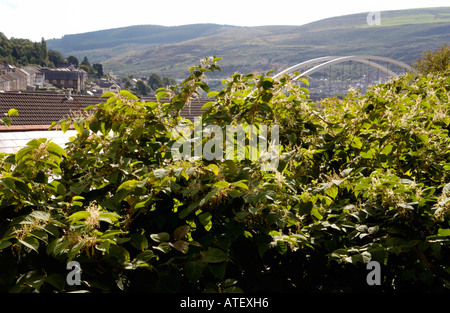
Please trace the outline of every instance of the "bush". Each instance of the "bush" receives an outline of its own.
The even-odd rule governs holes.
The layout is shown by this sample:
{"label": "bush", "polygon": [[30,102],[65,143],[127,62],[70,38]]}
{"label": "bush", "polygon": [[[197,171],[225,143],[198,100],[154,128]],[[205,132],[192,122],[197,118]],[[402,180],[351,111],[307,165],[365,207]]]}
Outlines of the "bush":
{"label": "bush", "polygon": [[[407,75],[373,87],[365,96],[352,91],[344,100],[327,99],[317,104],[309,101],[306,89],[296,86],[289,75],[274,79],[266,75],[235,74],[226,81],[223,91],[210,93],[204,77],[208,72],[218,70],[217,59],[210,58],[190,70],[190,76],[181,84],[168,90],[159,90],[157,102],[143,102],[127,91],[108,95],[108,102],[88,108],[86,116],[77,116],[54,123],[66,131],[71,124],[78,132],[65,150],[45,139],[34,140],[14,155],[1,154],[0,199],[0,290],[4,292],[66,292],[78,290],[117,292],[257,292],[448,291],[450,278],[449,250],[450,222],[449,100],[450,80],[449,75]],[[176,161],[170,149],[176,141],[174,129],[180,125],[195,126],[177,115],[188,104],[200,88],[214,99],[204,106],[203,125],[216,125],[225,131],[226,125],[279,125],[280,152],[277,171],[264,170],[262,161],[194,158]],[[381,263],[381,286],[369,286],[366,281],[368,261]],[[81,266],[81,285],[68,285],[66,264],[76,260]],[[203,132],[203,145],[208,142],[210,136]],[[170,97],[168,104],[159,100]]]}
{"label": "bush", "polygon": [[445,44],[436,50],[430,50],[421,57],[413,66],[416,71],[421,74],[426,74],[439,72],[443,73],[450,70],[450,47]]}

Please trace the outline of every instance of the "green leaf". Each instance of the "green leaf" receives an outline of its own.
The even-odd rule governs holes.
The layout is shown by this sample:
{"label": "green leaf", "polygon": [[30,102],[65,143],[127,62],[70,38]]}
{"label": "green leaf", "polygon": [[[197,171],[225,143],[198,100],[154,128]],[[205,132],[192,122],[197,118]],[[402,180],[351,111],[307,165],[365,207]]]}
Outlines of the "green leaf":
{"label": "green leaf", "polygon": [[61,275],[53,273],[54,274],[50,274],[45,280],[46,283],[48,283],[60,291],[62,291],[64,288],[66,281],[65,277]]}
{"label": "green leaf", "polygon": [[333,187],[327,189],[325,192],[327,195],[334,199],[336,199],[336,198],[338,194],[338,187],[335,185],[331,186]]}
{"label": "green leaf", "polygon": [[371,149],[366,150],[368,151],[361,151],[361,153],[360,153],[362,158],[367,159],[372,159],[373,157],[373,150]]}
{"label": "green leaf", "polygon": [[119,220],[121,216],[118,214],[113,212],[101,211],[99,214],[98,220],[101,221],[111,224],[113,224]]}
{"label": "green leaf", "polygon": [[205,266],[203,262],[199,261],[190,261],[188,262],[187,262],[184,268],[184,271],[186,275],[190,282],[196,284],[200,278],[203,272],[203,270]]}
{"label": "green leaf", "polygon": [[66,131],[69,130],[70,126],[70,123],[65,122],[67,121],[63,121],[59,124],[61,125],[61,129],[63,132],[64,133],[68,132]]}
{"label": "green leaf", "polygon": [[38,239],[46,243],[48,243],[48,236],[46,232],[42,230],[40,230],[36,229],[29,233],[29,235],[33,236]]}
{"label": "green leaf", "polygon": [[25,239],[21,240],[20,239],[18,240],[21,244],[30,249],[36,252],[38,252],[39,245],[39,241],[36,238],[32,237],[26,237]]}
{"label": "green leaf", "polygon": [[52,253],[55,255],[57,255],[59,254],[70,245],[70,241],[63,238],[59,238],[59,239],[52,242],[50,246],[54,247],[52,251],[47,251],[47,253],[51,252]]}
{"label": "green leaf", "polygon": [[231,183],[231,185],[237,187],[247,190],[249,190],[249,188],[243,181],[239,181],[237,182]]}
{"label": "green leaf", "polygon": [[109,249],[110,245],[111,242],[108,240],[106,240],[100,243],[95,246],[96,249],[102,252],[109,253]]}
{"label": "green leaf", "polygon": [[210,212],[207,212],[200,214],[198,217],[201,223],[204,227],[206,231],[210,231],[211,227],[212,227],[212,223],[211,218],[212,220],[212,215]]}
{"label": "green leaf", "polygon": [[311,211],[311,214],[318,219],[321,220],[323,219],[323,217],[320,213],[317,207],[313,207]]}
{"label": "green leaf", "polygon": [[214,102],[210,101],[212,102],[208,102],[204,104],[201,108],[202,109],[209,109],[212,105]]}
{"label": "green leaf", "polygon": [[9,109],[8,113],[6,114],[9,116],[18,116],[19,114],[17,110],[15,109]]}
{"label": "green leaf", "polygon": [[66,194],[66,189],[64,185],[58,181],[54,180],[49,184],[48,185],[50,188],[56,195],[60,195],[64,197]]}
{"label": "green leaf", "polygon": [[91,215],[91,213],[87,211],[79,211],[74,213],[68,217],[69,221],[71,221],[72,224],[80,220],[83,220],[87,218]]}
{"label": "green leaf", "polygon": [[121,230],[112,229],[104,232],[100,237],[102,239],[104,239],[112,237],[119,235],[121,235],[126,234]]}
{"label": "green leaf", "polygon": [[19,292],[24,286],[28,286],[37,290],[39,290],[41,286],[45,280],[45,276],[40,273],[41,272],[35,271],[31,271],[27,273],[22,275],[17,281],[17,283],[14,289],[18,288],[18,290],[10,292]]}
{"label": "green leaf", "polygon": [[170,240],[170,234],[166,232],[160,232],[162,233],[152,234],[151,233],[150,238],[156,242],[166,242]]}
{"label": "green leaf", "polygon": [[181,211],[180,210],[179,217],[180,219],[184,219],[186,217],[191,213],[199,206],[200,202],[201,201],[196,201],[192,203],[186,208]]}
{"label": "green leaf", "polygon": [[214,184],[214,186],[220,189],[221,189],[225,188],[229,186],[229,183],[225,181],[221,180],[223,181],[220,181]]}
{"label": "green leaf", "polygon": [[218,175],[219,169],[219,167],[215,164],[211,164],[206,167],[211,170],[215,175]]}
{"label": "green leaf", "polygon": [[0,250],[4,249],[12,245],[12,243],[8,240],[3,240],[1,241],[0,242]]}
{"label": "green leaf", "polygon": [[389,144],[385,146],[381,151],[381,153],[387,155],[391,153],[393,149],[393,145]]}
{"label": "green leaf", "polygon": [[11,118],[6,117],[6,118],[1,119],[1,120],[5,125],[10,126],[11,124]]}
{"label": "green leaf", "polygon": [[424,145],[428,144],[429,139],[427,135],[425,134],[420,134],[416,136],[421,140],[421,141]]}
{"label": "green leaf", "polygon": [[221,262],[229,260],[228,259],[227,255],[221,250],[217,248],[210,248],[207,252],[203,260],[204,261],[208,263],[217,263]]}
{"label": "green leaf", "polygon": [[42,226],[39,227],[51,235],[55,237],[59,237],[59,232],[58,228],[54,225],[50,224],[46,224]]}
{"label": "green leaf", "polygon": [[217,96],[219,93],[218,91],[210,91],[207,95],[207,97],[213,98]]}
{"label": "green leaf", "polygon": [[124,96],[125,97],[130,100],[139,100],[139,98],[127,90],[124,90],[124,89],[120,91],[120,95]]}
{"label": "green leaf", "polygon": [[208,263],[208,268],[209,270],[214,276],[215,277],[221,280],[223,280],[226,272],[226,268],[227,264],[226,262],[221,262],[217,263]]}
{"label": "green leaf", "polygon": [[441,236],[450,236],[450,229],[444,229],[440,228],[439,230],[438,228],[438,235]]}
{"label": "green leaf", "polygon": [[69,262],[77,255],[84,245],[85,243],[86,242],[82,241],[74,245],[69,251],[67,256],[68,258],[68,262]]}
{"label": "green leaf", "polygon": [[100,97],[101,98],[106,98],[115,97],[116,95],[115,93],[111,92],[107,92],[103,93]]}
{"label": "green leaf", "polygon": [[155,257],[155,254],[150,250],[146,250],[141,252],[136,256],[136,260],[142,261],[143,262],[147,262],[151,260],[151,259]]}
{"label": "green leaf", "polygon": [[360,139],[360,138],[355,136],[352,141],[351,146],[358,149],[361,149],[363,145]]}
{"label": "green leaf", "polygon": [[63,156],[67,158],[67,154],[66,151],[57,144],[53,142],[48,142],[47,145],[47,151],[50,153],[58,156],[61,157]]}
{"label": "green leaf", "polygon": [[133,234],[131,237],[130,243],[137,249],[142,251],[148,248],[148,241],[145,235],[139,234]]}
{"label": "green leaf", "polygon": [[129,180],[124,182],[117,188],[117,192],[121,191],[122,190],[131,191],[138,187],[141,182],[137,180]]}
{"label": "green leaf", "polygon": [[26,147],[21,149],[16,153],[15,158],[16,163],[19,163],[25,156],[30,155],[31,157],[31,154],[34,149],[33,147]]}

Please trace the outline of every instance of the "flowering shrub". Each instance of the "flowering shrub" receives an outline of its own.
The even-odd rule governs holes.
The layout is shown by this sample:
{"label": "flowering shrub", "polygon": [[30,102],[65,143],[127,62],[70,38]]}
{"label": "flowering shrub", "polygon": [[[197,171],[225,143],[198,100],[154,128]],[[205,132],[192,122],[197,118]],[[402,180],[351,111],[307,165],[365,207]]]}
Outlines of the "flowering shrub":
{"label": "flowering shrub", "polygon": [[[343,100],[327,99],[319,103],[310,102],[307,89],[296,86],[289,75],[274,79],[265,75],[235,74],[226,81],[224,90],[210,92],[205,77],[209,71],[220,70],[216,59],[210,58],[192,69],[189,77],[178,86],[159,90],[157,102],[143,102],[127,91],[107,95],[107,102],[88,108],[89,114],[66,119],[54,124],[66,131],[71,125],[79,132],[64,149],[45,139],[34,140],[16,154],[2,154],[0,158],[0,290],[4,292],[67,292],[71,291],[146,292],[251,292],[290,291],[305,292],[368,291],[444,291],[450,287],[449,241],[450,231],[450,181],[449,170],[450,80],[448,72],[414,76],[409,74],[375,86],[363,96],[354,90]],[[277,171],[264,171],[260,161],[219,159],[173,160],[171,153],[174,128],[180,125],[195,127],[178,113],[196,94],[200,87],[213,99],[206,105],[202,120],[205,125],[217,125],[224,130],[227,125],[279,125],[280,154]],[[381,286],[369,286],[366,281],[366,266],[371,260],[381,263]],[[76,260],[81,266],[80,285],[67,284],[66,264]],[[170,102],[159,101],[168,97]]]}

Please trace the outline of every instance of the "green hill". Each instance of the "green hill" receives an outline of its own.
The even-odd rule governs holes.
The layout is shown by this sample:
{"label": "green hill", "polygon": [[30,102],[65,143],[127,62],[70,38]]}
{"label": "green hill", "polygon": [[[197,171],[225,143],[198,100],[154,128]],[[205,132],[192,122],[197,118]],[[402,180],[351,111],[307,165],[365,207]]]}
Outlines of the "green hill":
{"label": "green hill", "polygon": [[450,7],[442,7],[381,12],[381,25],[368,25],[366,20],[368,12],[330,18],[300,26],[278,26],[244,27],[210,24],[200,24],[170,27],[147,25],[134,26],[65,36],[61,39],[48,40],[48,47],[60,51],[67,56],[71,54],[79,58],[88,57],[91,62],[101,62],[107,71],[112,70],[116,73],[126,75],[132,73],[136,75],[148,75],[153,72],[163,75],[182,78],[186,76],[187,68],[198,63],[201,58],[214,55],[223,58],[221,75],[226,76],[236,71],[245,72],[265,72],[273,69],[280,71],[299,62],[312,58],[327,55],[369,54],[390,57],[408,63],[414,62],[425,50],[438,48],[441,44],[450,42]]}

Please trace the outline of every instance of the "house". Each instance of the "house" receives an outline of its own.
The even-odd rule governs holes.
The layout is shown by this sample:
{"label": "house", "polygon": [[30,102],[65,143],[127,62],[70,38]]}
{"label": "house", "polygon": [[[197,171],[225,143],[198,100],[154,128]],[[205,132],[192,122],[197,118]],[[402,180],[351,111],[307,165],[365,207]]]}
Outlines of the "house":
{"label": "house", "polygon": [[114,79],[110,78],[111,79],[102,78],[97,81],[98,90],[101,90],[103,93],[108,92],[113,92],[115,93],[120,92],[121,89],[118,82]]}
{"label": "house", "polygon": [[[25,144],[33,139],[45,138],[49,139],[63,147],[70,137],[76,135],[76,131],[68,130],[65,134],[60,130],[48,130],[52,123],[68,117],[74,112],[84,111],[86,107],[107,101],[107,98],[101,98],[94,96],[87,96],[57,93],[43,92],[0,92],[0,115],[3,116],[12,108],[18,110],[19,115],[10,117],[12,121],[11,126],[0,125],[0,152],[14,153],[27,145]],[[180,113],[185,118],[192,120],[203,112],[202,107],[210,99],[194,99],[189,107],[185,107]],[[141,100],[148,102],[156,102],[156,97],[146,97]]]}
{"label": "house", "polygon": [[12,66],[8,64],[0,64],[0,91],[9,91],[30,90],[34,90],[37,88],[41,88],[44,86],[43,73],[42,68],[38,66],[31,66],[19,68]]}
{"label": "house", "polygon": [[10,82],[7,78],[2,76],[1,74],[0,76],[0,92],[9,91],[10,89]]}
{"label": "house", "polygon": [[70,67],[51,69],[44,69],[44,81],[55,86],[66,88],[71,88],[79,92],[85,90],[85,85],[87,78],[87,74],[84,70],[76,68],[72,66],[68,66]]}
{"label": "house", "polygon": [[0,65],[0,77],[2,78],[0,81],[0,90],[5,91],[9,91],[26,90],[28,85],[29,78],[27,73],[18,68],[5,63]]}

